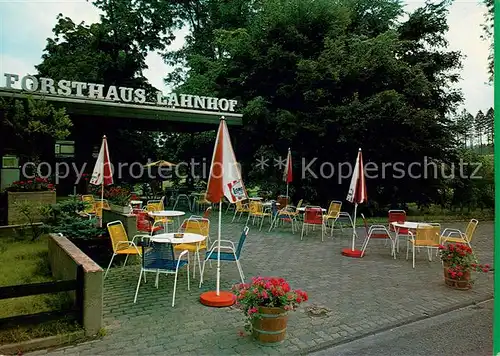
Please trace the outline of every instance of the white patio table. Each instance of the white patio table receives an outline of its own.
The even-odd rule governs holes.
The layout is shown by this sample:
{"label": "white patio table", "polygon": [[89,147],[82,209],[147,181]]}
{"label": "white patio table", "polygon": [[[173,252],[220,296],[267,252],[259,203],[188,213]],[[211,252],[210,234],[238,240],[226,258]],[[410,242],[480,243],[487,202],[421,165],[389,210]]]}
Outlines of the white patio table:
{"label": "white patio table", "polygon": [[[185,212],[181,211],[171,210],[163,210],[159,211],[149,212],[148,215],[152,217],[158,217],[163,218],[176,217],[177,219],[181,216],[185,215]],[[168,224],[167,223],[165,227],[167,234],[168,232]],[[177,220],[178,225],[179,225],[179,221]]]}
{"label": "white patio table", "polygon": [[161,234],[154,235],[151,237],[151,241],[159,243],[184,244],[192,243],[196,243],[197,248],[195,254],[198,261],[199,271],[201,277],[201,264],[200,259],[199,248],[200,242],[204,241],[207,237],[200,234],[190,233],[182,233],[182,237],[173,237],[178,233],[163,233]]}
{"label": "white patio table", "polygon": [[396,233],[395,239],[397,252],[399,252],[399,242],[400,230],[402,229],[411,230],[413,233],[417,228],[419,226],[430,226],[430,224],[420,222],[416,222],[407,221],[403,222],[393,222],[390,224],[394,227],[395,235]]}

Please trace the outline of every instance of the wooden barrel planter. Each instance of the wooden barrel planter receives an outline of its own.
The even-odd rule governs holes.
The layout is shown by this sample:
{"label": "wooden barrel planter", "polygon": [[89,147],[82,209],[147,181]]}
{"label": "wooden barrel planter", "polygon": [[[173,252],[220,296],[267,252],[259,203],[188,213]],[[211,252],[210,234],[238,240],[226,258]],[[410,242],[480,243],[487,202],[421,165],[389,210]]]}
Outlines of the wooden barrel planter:
{"label": "wooden barrel planter", "polygon": [[260,343],[270,345],[280,343],[285,339],[288,317],[287,313],[284,309],[275,307],[259,307],[259,316],[254,319],[252,324],[253,334],[254,338]]}
{"label": "wooden barrel planter", "polygon": [[444,275],[445,283],[448,287],[459,290],[469,290],[472,286],[470,278],[470,272],[465,272],[463,276],[460,279],[452,278],[451,277],[447,267],[445,265],[444,270]]}

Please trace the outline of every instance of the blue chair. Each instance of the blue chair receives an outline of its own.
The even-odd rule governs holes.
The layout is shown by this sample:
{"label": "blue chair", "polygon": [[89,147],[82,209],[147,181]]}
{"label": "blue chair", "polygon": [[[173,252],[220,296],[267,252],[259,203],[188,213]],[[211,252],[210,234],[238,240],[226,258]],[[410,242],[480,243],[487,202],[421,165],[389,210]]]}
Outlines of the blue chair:
{"label": "blue chair", "polygon": [[[173,246],[171,243],[165,242],[153,242],[148,238],[144,238],[141,243],[142,251],[142,258],[141,269],[134,299],[134,303],[136,303],[141,280],[144,273],[144,279],[146,282],[146,272],[155,272],[156,276],[155,287],[158,288],[159,275],[160,273],[171,274],[175,274],[172,302],[172,307],[174,307],[178,272],[180,268],[187,266],[187,276],[188,290],[190,290],[189,257],[188,251],[186,250],[182,251],[177,259],[175,258]],[[182,260],[182,256],[187,256],[187,260]]]}
{"label": "blue chair", "polygon": [[[240,264],[240,257],[242,248],[249,231],[249,227],[245,226],[241,235],[237,247],[233,242],[229,240],[220,240],[220,260],[223,261],[235,262],[237,266],[240,276],[242,283],[244,283],[244,276],[243,271]],[[199,287],[201,288],[203,281],[203,276],[206,262],[212,260],[217,260],[219,251],[218,246],[218,242],[217,239],[206,253],[205,258],[202,269],[201,274]]]}

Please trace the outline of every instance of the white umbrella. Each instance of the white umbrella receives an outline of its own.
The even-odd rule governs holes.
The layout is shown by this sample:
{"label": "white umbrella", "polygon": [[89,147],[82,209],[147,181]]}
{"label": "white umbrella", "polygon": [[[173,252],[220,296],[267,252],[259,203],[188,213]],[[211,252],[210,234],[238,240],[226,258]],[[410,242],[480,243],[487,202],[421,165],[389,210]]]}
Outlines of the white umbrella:
{"label": "white umbrella", "polygon": [[[91,179],[89,183],[95,185],[101,185],[101,203],[104,198],[104,186],[113,184],[113,179],[110,160],[109,153],[106,136],[104,134],[101,147],[93,172]],[[102,226],[102,219],[99,224]]]}
{"label": "white umbrella", "polygon": [[286,182],[287,186],[286,191],[286,196],[288,200],[289,198],[288,190],[289,186],[289,183],[291,183],[293,179],[292,172],[292,160],[291,151],[289,147],[287,157],[286,164],[283,176],[283,180]]}
{"label": "white umbrella", "polygon": [[224,196],[232,203],[244,200],[248,198],[241,176],[241,172],[232,147],[226,123],[224,117],[221,117],[220,123],[214,149],[209,180],[207,186],[207,190],[206,199],[213,203],[219,203],[218,242],[217,267],[217,275],[216,292],[212,291],[203,293],[200,299],[203,304],[210,306],[229,306],[234,304],[234,295],[230,292],[224,291],[220,291],[220,253],[222,201]]}
{"label": "white umbrella", "polygon": [[362,154],[361,148],[359,148],[355,166],[351,180],[349,191],[346,200],[350,202],[355,204],[353,222],[353,227],[352,244],[351,249],[343,249],[342,254],[349,257],[361,257],[361,251],[355,249],[356,229],[357,205],[367,201],[367,195]]}

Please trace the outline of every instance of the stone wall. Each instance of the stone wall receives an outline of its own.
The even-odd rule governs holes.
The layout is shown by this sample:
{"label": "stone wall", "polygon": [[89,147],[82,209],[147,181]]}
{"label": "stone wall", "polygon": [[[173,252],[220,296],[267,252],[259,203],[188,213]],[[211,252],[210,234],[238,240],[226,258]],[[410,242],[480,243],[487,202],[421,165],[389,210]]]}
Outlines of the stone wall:
{"label": "stone wall", "polygon": [[110,210],[103,210],[102,223],[105,228],[107,223],[119,220],[122,222],[125,229],[130,240],[131,239],[138,234],[136,226],[136,221],[137,219],[135,215],[131,214],[125,214]]}
{"label": "stone wall", "polygon": [[[27,221],[24,215],[20,213],[18,204],[26,201],[34,205],[39,205],[56,204],[56,193],[53,191],[42,191],[38,192],[7,192],[7,206],[8,204],[7,221],[8,225],[11,225],[27,223]],[[39,214],[34,214],[35,222],[38,222],[41,217]]]}
{"label": "stone wall", "polygon": [[[53,277],[58,280],[69,280],[76,279],[77,269],[80,264],[83,268],[84,275],[83,280],[84,285],[83,288],[83,327],[87,336],[91,336],[97,334],[102,326],[103,290],[103,271],[100,267],[69,240],[61,235],[51,234],[48,241],[49,261]],[[72,292],[72,297],[75,298],[75,292]]]}

